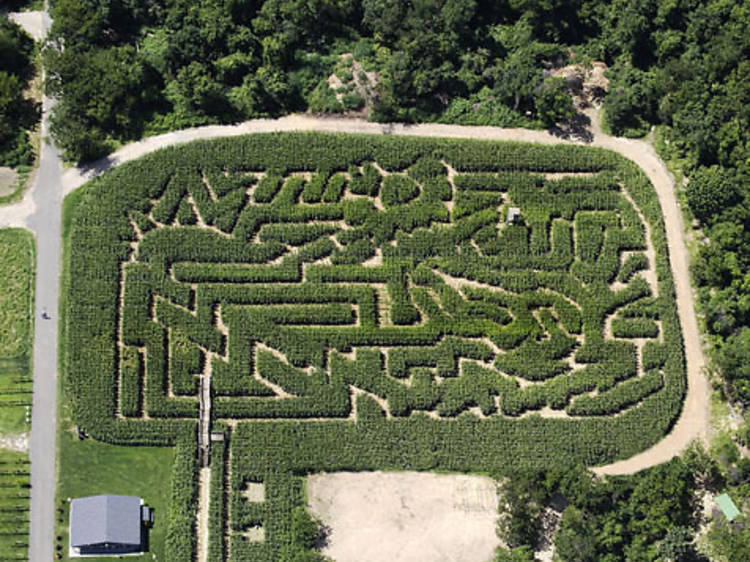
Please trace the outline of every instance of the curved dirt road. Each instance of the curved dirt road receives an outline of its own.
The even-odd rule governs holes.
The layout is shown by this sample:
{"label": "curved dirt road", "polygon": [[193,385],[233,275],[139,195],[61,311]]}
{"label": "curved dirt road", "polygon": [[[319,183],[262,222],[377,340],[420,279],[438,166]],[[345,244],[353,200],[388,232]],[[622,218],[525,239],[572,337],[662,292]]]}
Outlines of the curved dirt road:
{"label": "curved dirt road", "polygon": [[[654,185],[663,212],[671,264],[675,285],[679,318],[683,332],[687,365],[688,385],[687,395],[681,415],[670,433],[654,446],[628,459],[593,469],[598,474],[630,474],[667,461],[677,455],[695,440],[706,440],[710,429],[710,386],[702,371],[705,365],[694,307],[694,299],[689,276],[689,256],[683,237],[684,227],[681,214],[675,196],[672,178],[651,146],[643,141],[612,137],[601,132],[597,124],[596,116],[591,113],[594,138],[588,145],[610,149],[633,161],[641,167]],[[110,168],[141,156],[160,148],[196,140],[264,132],[305,131],[405,135],[531,142],[546,144],[573,143],[542,131],[434,124],[407,125],[401,124],[378,124],[360,120],[319,118],[301,115],[293,115],[274,120],[266,119],[254,120],[231,126],[211,126],[179,131],[145,139],[125,146],[106,158],[84,168],[72,168],[63,173],[63,187],[65,195]]]}

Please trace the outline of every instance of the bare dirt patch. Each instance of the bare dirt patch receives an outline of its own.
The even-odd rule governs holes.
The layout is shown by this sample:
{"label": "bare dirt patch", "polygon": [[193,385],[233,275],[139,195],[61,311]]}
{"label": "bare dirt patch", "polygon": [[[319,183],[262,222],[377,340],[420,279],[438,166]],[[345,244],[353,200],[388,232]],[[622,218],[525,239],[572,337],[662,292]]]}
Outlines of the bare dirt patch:
{"label": "bare dirt patch", "polygon": [[249,502],[265,502],[265,485],[262,483],[249,482],[246,484],[246,488],[243,494]]}
{"label": "bare dirt patch", "polygon": [[29,441],[27,433],[21,433],[19,434],[12,434],[0,435],[0,448],[17,452],[28,452],[29,448]]}
{"label": "bare dirt patch", "polygon": [[18,175],[16,171],[8,167],[0,167],[0,196],[4,196],[12,194],[16,190],[18,182]]}
{"label": "bare dirt patch", "polygon": [[313,475],[307,479],[308,505],[330,530],[323,553],[337,562],[487,562],[500,542],[495,532],[498,510],[498,500],[495,481],[487,477],[406,472],[372,472],[368,473],[337,473]]}
{"label": "bare dirt patch", "polygon": [[45,37],[44,15],[44,11],[28,11],[24,12],[12,12],[7,15],[9,19],[23,28],[25,32],[29,34],[35,41],[40,41]]}

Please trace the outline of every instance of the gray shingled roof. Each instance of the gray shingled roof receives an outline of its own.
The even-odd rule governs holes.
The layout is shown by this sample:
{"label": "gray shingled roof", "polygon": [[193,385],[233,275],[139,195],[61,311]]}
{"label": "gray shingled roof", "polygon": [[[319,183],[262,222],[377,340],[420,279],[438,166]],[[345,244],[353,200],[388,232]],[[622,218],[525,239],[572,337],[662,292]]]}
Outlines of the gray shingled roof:
{"label": "gray shingled roof", "polygon": [[75,548],[91,545],[106,543],[114,543],[136,545],[141,544],[141,499],[133,496],[105,495],[95,496],[73,499],[70,506],[70,545]]}

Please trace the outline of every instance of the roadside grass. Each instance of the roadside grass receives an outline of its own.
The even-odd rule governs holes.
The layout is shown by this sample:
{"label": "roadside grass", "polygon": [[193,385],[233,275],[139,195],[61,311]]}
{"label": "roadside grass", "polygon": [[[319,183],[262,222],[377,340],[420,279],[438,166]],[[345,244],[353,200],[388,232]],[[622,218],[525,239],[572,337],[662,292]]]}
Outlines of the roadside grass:
{"label": "roadside grass", "polygon": [[32,383],[30,359],[32,346],[35,256],[35,242],[31,233],[23,229],[1,229],[0,234],[0,298],[0,434],[25,432],[29,428],[25,420],[26,408],[31,402]]}
{"label": "roadside grass", "polygon": [[34,254],[35,255],[33,235],[26,229],[0,229],[0,269],[3,273],[0,277],[0,357],[14,357],[28,355],[31,346],[32,318]]}
{"label": "roadside grass", "polygon": [[21,200],[29,184],[31,174],[34,169],[33,166],[22,165],[14,168],[14,169],[18,175],[16,185],[13,191],[6,195],[0,197],[0,205],[11,204]]}
{"label": "roadside grass", "polygon": [[[69,507],[68,498],[72,498],[103,494],[132,495],[143,498],[146,504],[154,509],[154,525],[148,534],[148,551],[140,556],[128,556],[126,560],[139,561],[165,561],[164,551],[167,523],[168,504],[174,449],[169,447],[147,447],[117,446],[101,443],[91,439],[80,440],[71,421],[62,422],[58,436],[59,468],[56,513],[55,559],[68,561],[68,523]],[[113,557],[87,557],[86,560],[106,562]]]}
{"label": "roadside grass", "polygon": [[[0,435],[25,433],[29,427],[26,417],[26,407],[31,404],[32,383],[30,359],[32,346],[35,263],[35,242],[32,234],[24,229],[0,229],[0,340]],[[0,449],[0,560],[27,560],[28,554],[29,466],[28,453],[17,452]]]}
{"label": "roadside grass", "polygon": [[29,506],[30,468],[27,454],[4,450],[0,450],[0,560],[28,560],[28,512]]}

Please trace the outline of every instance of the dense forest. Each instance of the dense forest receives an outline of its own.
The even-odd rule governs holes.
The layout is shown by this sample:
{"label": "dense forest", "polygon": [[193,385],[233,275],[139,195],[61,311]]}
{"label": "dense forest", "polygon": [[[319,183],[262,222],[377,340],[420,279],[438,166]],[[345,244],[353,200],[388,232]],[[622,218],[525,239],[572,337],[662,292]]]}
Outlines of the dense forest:
{"label": "dense forest", "polygon": [[34,127],[38,119],[38,111],[33,101],[25,99],[24,90],[34,71],[32,60],[34,49],[34,42],[16,25],[0,14],[0,166],[15,166],[32,163],[33,154],[26,130]]}
{"label": "dense forest", "polygon": [[[548,541],[553,543],[556,559],[565,562],[660,561],[665,562],[737,561],[750,559],[750,530],[741,522],[729,523],[719,514],[714,515],[712,524],[701,528],[702,495],[707,491],[713,495],[719,490],[728,490],[734,498],[747,497],[750,486],[750,459],[740,459],[736,446],[729,440],[716,445],[713,457],[700,448],[689,449],[682,457],[632,476],[598,479],[586,470],[554,470],[539,473],[519,472],[504,480],[499,534],[509,549],[499,548],[494,562],[534,562],[533,553]],[[542,530],[550,527],[550,507],[555,510],[553,534]]]}

